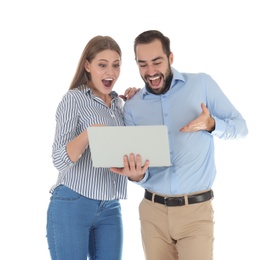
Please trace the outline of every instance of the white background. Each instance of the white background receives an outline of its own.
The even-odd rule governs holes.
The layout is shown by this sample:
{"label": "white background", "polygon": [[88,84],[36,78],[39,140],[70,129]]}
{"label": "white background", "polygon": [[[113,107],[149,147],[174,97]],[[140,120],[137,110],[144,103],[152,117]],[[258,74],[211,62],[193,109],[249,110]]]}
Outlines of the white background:
{"label": "white background", "polygon": [[[1,209],[0,232],[1,244],[0,259],[12,259],[39,260],[50,259],[45,235],[46,213],[50,195],[48,191],[56,180],[57,172],[52,164],[51,151],[55,125],[55,111],[62,96],[68,89],[82,51],[89,39],[98,34],[113,36],[123,49],[123,62],[121,75],[115,87],[116,92],[122,93],[129,86],[143,87],[143,84],[134,61],[133,48],[134,38],[144,30],[157,29],[170,37],[172,50],[175,56],[174,67],[183,72],[206,72],[213,77],[247,121],[249,134],[246,139],[231,141],[216,140],[216,159],[218,174],[214,185],[215,235],[215,260],[280,259],[279,244],[279,186],[278,182],[279,168],[279,114],[278,110],[280,43],[279,37],[280,11],[276,0],[254,1],[199,0],[187,1],[144,0],[138,1],[115,0],[99,1],[90,0],[66,1],[4,1],[0,0],[0,58],[1,164]],[[124,260],[143,259],[138,218],[138,204],[143,196],[143,189],[130,182],[128,200],[123,202],[124,236]]]}

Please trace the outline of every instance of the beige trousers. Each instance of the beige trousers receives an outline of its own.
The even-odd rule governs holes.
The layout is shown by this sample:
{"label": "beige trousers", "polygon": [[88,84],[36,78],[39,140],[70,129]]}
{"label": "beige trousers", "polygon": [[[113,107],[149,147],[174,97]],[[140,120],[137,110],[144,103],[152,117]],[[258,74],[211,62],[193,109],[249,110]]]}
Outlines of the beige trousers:
{"label": "beige trousers", "polygon": [[141,230],[144,253],[147,260],[213,260],[213,239],[214,241],[213,230],[214,225],[213,216],[213,212],[211,200],[205,202],[181,206],[169,207],[150,201],[144,198],[140,203],[139,210],[141,225]]}

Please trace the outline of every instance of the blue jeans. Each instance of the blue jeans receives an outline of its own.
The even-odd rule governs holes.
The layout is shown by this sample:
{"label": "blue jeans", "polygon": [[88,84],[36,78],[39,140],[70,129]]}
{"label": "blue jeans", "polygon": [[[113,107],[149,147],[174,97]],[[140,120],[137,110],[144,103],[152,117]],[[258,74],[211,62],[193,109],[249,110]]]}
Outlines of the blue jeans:
{"label": "blue jeans", "polygon": [[120,202],[118,200],[104,201],[90,199],[83,196],[64,186],[57,187],[52,195],[47,214],[47,239],[51,257],[52,260],[84,260],[88,259],[93,260],[121,260],[123,241],[123,227]]}

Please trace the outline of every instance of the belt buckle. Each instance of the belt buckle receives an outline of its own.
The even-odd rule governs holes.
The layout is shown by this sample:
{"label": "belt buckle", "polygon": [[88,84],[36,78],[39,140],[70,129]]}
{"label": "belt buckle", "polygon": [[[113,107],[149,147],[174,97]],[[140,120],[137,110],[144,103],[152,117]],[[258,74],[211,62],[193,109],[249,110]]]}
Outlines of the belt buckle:
{"label": "belt buckle", "polygon": [[167,206],[181,206],[185,205],[185,202],[184,197],[164,197],[164,205]]}

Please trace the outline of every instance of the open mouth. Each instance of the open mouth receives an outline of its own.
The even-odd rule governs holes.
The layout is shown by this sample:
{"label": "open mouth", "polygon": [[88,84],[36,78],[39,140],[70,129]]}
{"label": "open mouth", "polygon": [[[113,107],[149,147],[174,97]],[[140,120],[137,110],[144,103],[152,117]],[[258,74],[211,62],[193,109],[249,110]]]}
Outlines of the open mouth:
{"label": "open mouth", "polygon": [[159,87],[161,82],[162,77],[160,75],[156,75],[152,77],[147,77],[148,80],[152,88],[153,87]]}
{"label": "open mouth", "polygon": [[111,87],[113,83],[113,79],[103,79],[102,82],[104,86],[109,88],[110,87]]}

